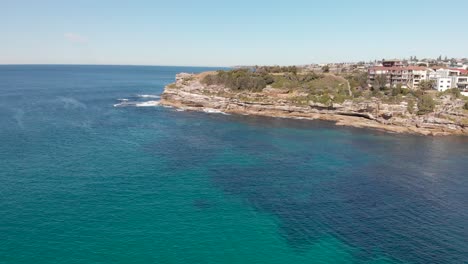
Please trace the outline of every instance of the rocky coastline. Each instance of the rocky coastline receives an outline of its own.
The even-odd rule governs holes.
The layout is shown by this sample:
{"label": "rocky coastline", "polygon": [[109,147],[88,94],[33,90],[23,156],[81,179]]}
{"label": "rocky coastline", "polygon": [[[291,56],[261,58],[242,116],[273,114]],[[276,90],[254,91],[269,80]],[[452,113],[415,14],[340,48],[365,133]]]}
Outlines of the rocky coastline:
{"label": "rocky coastline", "polygon": [[321,103],[310,101],[306,103],[294,103],[291,99],[297,97],[296,93],[287,90],[268,87],[259,92],[233,91],[221,85],[206,85],[201,82],[202,78],[210,73],[194,74],[182,73],[176,75],[176,82],[167,86],[161,96],[161,105],[173,107],[191,111],[220,112],[232,114],[267,116],[272,117],[334,121],[336,125],[376,129],[382,131],[397,133],[405,133],[436,136],[451,135],[468,135],[468,112],[462,108],[465,101],[448,96],[438,101],[434,112],[422,115],[413,114],[418,110],[409,112],[407,102],[396,104],[385,103],[377,98],[372,98],[368,100],[347,100],[339,104],[325,105]]}

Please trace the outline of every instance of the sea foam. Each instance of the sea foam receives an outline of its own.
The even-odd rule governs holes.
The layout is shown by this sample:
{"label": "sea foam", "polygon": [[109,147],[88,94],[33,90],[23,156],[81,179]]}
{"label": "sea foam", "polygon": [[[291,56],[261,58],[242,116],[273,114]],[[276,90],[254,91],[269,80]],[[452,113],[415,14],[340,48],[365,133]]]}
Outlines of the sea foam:
{"label": "sea foam", "polygon": [[137,107],[148,107],[159,106],[160,102],[158,101],[149,101],[145,102],[137,103],[134,105]]}
{"label": "sea foam", "polygon": [[205,108],[202,110],[206,113],[214,113],[219,114],[230,115],[226,113],[221,111],[222,110],[210,108]]}
{"label": "sea foam", "polygon": [[142,94],[138,94],[137,97],[144,98],[160,98],[160,96],[158,95]]}

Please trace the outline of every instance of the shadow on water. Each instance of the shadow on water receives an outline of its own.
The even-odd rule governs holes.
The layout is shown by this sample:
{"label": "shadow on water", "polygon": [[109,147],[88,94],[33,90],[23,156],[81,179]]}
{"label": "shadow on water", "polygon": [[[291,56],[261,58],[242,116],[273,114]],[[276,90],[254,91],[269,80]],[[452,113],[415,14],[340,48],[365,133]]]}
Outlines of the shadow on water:
{"label": "shadow on water", "polygon": [[[158,143],[156,148],[174,150],[174,168],[182,169],[209,164],[208,172],[216,185],[227,193],[241,197],[258,210],[275,215],[280,221],[280,233],[291,246],[300,251],[306,250],[320,239],[330,234],[359,249],[356,257],[363,260],[370,259],[378,255],[388,256],[395,260],[416,263],[461,263],[467,260],[468,217],[463,201],[468,201],[468,187],[466,178],[468,151],[468,139],[461,137],[438,138],[404,135],[393,135],[368,130],[338,127],[328,122],[316,122],[255,117],[206,115],[198,113],[176,113],[182,115],[183,121],[172,129],[183,130],[183,134]],[[206,207],[204,202],[196,202],[198,208]]]}

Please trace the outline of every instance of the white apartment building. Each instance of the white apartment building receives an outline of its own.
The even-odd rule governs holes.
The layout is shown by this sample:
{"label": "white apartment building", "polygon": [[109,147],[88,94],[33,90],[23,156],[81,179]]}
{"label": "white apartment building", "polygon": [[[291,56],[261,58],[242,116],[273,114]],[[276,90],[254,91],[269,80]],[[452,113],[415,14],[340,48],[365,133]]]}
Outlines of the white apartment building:
{"label": "white apartment building", "polygon": [[444,91],[448,89],[455,88],[456,78],[457,77],[440,77],[436,79],[436,83],[435,85],[437,90],[440,91]]}
{"label": "white apartment building", "polygon": [[422,81],[430,80],[434,80],[434,86],[433,88],[439,91],[444,91],[448,89],[457,88],[468,92],[468,70],[449,68],[440,68],[432,69],[427,67],[417,66],[410,66],[406,67],[400,66],[391,66],[394,61],[389,61],[387,66],[377,66],[369,68],[368,73],[368,81],[370,86],[376,81],[378,76],[383,76],[387,79],[386,83],[387,87],[394,87],[400,84],[403,88],[418,89]]}
{"label": "white apartment building", "polygon": [[466,74],[467,72],[466,70],[456,69],[440,68],[430,73],[429,78],[430,79],[435,81],[435,88],[439,91],[444,91],[448,89],[457,88],[464,90],[468,88],[468,76],[464,76],[461,74]]}
{"label": "white apartment building", "polygon": [[418,69],[416,68],[412,70],[413,79],[412,77],[413,84],[412,82],[412,88],[418,88],[421,81],[430,79],[429,78],[429,75],[431,70],[426,68],[422,69]]}

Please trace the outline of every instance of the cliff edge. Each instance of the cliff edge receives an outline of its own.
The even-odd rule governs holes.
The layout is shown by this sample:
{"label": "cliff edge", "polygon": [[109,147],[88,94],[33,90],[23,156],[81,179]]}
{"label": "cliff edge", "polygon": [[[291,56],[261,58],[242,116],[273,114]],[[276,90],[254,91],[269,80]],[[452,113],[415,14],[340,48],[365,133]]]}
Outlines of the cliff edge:
{"label": "cliff edge", "polygon": [[[315,99],[303,89],[294,89],[268,85],[261,89],[251,90],[233,89],[226,85],[207,82],[207,76],[215,76],[217,72],[206,72],[199,74],[180,73],[176,75],[176,82],[166,86],[161,98],[161,104],[187,110],[200,111],[220,112],[245,115],[254,115],[287,118],[334,121],[338,125],[376,129],[389,132],[429,135],[468,135],[468,111],[464,109],[465,100],[447,94],[438,96],[435,100],[433,112],[422,114],[417,104],[413,103],[404,96],[400,96],[398,102],[389,102],[377,97],[367,97],[349,98],[342,100],[338,103],[332,100],[324,101]],[[352,93],[349,83],[343,77],[331,76],[346,93]]]}

